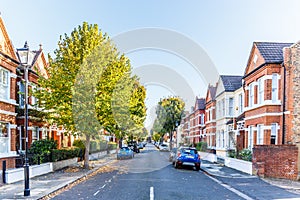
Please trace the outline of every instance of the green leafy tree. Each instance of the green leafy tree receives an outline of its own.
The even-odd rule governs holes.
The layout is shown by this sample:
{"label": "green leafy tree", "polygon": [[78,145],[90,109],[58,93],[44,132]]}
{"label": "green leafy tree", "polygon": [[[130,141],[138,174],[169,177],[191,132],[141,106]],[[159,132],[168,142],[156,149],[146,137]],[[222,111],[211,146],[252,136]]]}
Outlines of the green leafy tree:
{"label": "green leafy tree", "polygon": [[105,129],[115,134],[118,139],[122,140],[127,135],[136,135],[141,132],[146,114],[145,98],[146,94],[145,88],[141,86],[136,76],[131,77],[131,67],[128,59],[123,56],[122,55],[119,64],[109,66],[102,75],[101,80],[97,86],[96,107],[98,119]]}
{"label": "green leafy tree", "polygon": [[152,139],[155,141],[159,141],[161,137],[161,135],[157,133],[155,133],[154,135],[153,133]]}
{"label": "green leafy tree", "polygon": [[158,104],[156,111],[157,117],[158,122],[162,132],[164,133],[169,132],[170,136],[170,148],[172,148],[172,134],[175,129],[179,124],[183,115],[185,103],[184,102],[181,98],[177,97],[168,97],[170,98],[165,98],[161,100]]}
{"label": "green leafy tree", "polygon": [[48,120],[50,123],[54,122],[65,127],[72,133],[85,136],[85,143],[84,167],[89,168],[89,149],[91,139],[97,136],[102,127],[118,136],[117,137],[122,138],[129,129],[137,130],[144,121],[146,111],[144,102],[145,96],[145,88],[139,84],[137,76],[131,77],[131,68],[129,60],[123,55],[120,56],[116,48],[111,42],[107,35],[103,35],[97,25],[90,25],[85,22],[74,30],[69,37],[66,33],[63,39],[62,35],[58,44],[58,49],[55,50],[55,57],[53,60],[49,55],[49,78],[40,78],[39,83],[41,88],[36,95],[40,100],[41,106],[50,113]]}
{"label": "green leafy tree", "polygon": [[[96,86],[95,83],[97,79],[106,67],[114,61],[118,59],[118,53],[116,49],[111,43],[107,35],[103,35],[97,25],[90,25],[86,22],[73,30],[69,36],[66,34],[60,37],[58,44],[58,48],[54,51],[55,57],[54,59],[49,56],[49,65],[48,69],[49,77],[48,79],[40,77],[39,84],[41,88],[36,95],[39,99],[42,107],[49,112],[48,122],[54,122],[67,128],[70,132],[85,136],[86,145],[84,167],[88,168],[89,143],[91,136],[97,134],[100,125],[95,118],[96,115],[94,111],[95,99],[93,95],[87,95],[87,93],[94,94]],[[73,115],[75,111],[76,115]]]}

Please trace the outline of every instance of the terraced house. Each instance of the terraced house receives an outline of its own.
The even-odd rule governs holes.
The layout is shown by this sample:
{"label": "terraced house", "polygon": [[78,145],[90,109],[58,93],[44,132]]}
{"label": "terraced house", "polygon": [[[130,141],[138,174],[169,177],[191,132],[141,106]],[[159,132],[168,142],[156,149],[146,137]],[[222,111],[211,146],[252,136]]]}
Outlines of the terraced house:
{"label": "terraced house", "polygon": [[[24,78],[24,70],[19,60],[18,51],[14,47],[8,34],[3,21],[0,16],[0,169],[2,169],[2,161],[6,160],[7,169],[16,167],[18,161],[20,161],[18,153],[25,150],[25,146],[24,115],[24,93],[25,89]],[[30,148],[31,143],[37,140],[48,138],[52,138],[58,141],[59,147],[71,146],[73,137],[70,135],[65,136],[65,130],[61,127],[56,127],[55,124],[47,124],[42,118],[43,114],[38,106],[38,100],[31,94],[28,99],[28,114],[29,118],[28,135],[28,143]],[[46,70],[47,62],[41,46],[38,50],[29,51],[29,55],[32,59],[31,63],[28,63],[32,66],[28,74],[28,90],[31,91],[38,89],[37,85],[39,76],[47,77],[48,75]]]}
{"label": "terraced house", "polygon": [[214,152],[216,148],[216,102],[215,98],[216,94],[216,87],[217,86],[209,85],[207,90],[205,102],[205,108],[206,106],[205,113],[205,132],[208,149],[212,150],[212,152]]}
{"label": "terraced house", "polygon": [[15,107],[17,105],[16,98],[16,94],[17,90],[16,85],[16,81],[17,77],[16,70],[19,64],[19,62],[16,54],[3,22],[2,18],[0,16],[0,169],[2,169],[2,160],[7,160],[7,167],[14,167],[15,163],[16,151],[16,129],[17,127]]}
{"label": "terraced house", "polygon": [[189,134],[190,142],[191,144],[195,144],[203,140],[204,140],[205,136],[204,132],[205,124],[205,99],[196,97],[195,104],[192,108],[189,118],[190,122],[190,127]]}
{"label": "terraced house", "polygon": [[226,157],[229,150],[235,150],[236,146],[235,141],[236,141],[236,137],[235,133],[232,129],[228,129],[230,120],[236,119],[235,112],[235,106],[236,102],[235,97],[235,91],[242,87],[242,76],[221,75],[217,84],[216,93],[216,150],[216,154],[222,157]]}
{"label": "terraced house", "polygon": [[250,150],[255,145],[284,144],[285,130],[283,127],[283,119],[284,115],[283,110],[283,98],[285,98],[284,89],[285,88],[284,84],[285,78],[284,69],[282,65],[283,61],[283,48],[291,46],[293,43],[282,43],[260,42],[254,42],[252,48],[247,65],[244,76],[245,102],[245,116],[246,138],[246,145]]}

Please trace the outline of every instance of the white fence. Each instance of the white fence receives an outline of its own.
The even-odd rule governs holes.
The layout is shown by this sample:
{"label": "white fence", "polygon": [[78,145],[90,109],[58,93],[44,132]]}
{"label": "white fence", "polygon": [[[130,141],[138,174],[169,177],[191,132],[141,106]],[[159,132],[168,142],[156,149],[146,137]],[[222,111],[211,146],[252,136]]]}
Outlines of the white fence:
{"label": "white fence", "polygon": [[203,152],[200,152],[201,159],[209,161],[214,163],[222,161],[222,163],[226,166],[243,172],[248,174],[252,175],[252,162],[226,157],[220,157],[215,154]]}
{"label": "white fence", "polygon": [[[29,174],[30,178],[41,175],[49,173],[77,163],[78,159],[79,158],[71,158],[73,159],[64,160],[56,162],[50,163],[46,163],[38,165],[34,165],[29,167]],[[24,180],[24,168],[17,168],[13,169],[10,169],[6,171],[6,183],[13,183],[19,181]],[[107,155],[107,151],[103,151],[95,154],[90,155],[90,160],[97,159],[99,159]],[[116,150],[113,150],[109,151],[109,155],[110,154],[116,153]]]}

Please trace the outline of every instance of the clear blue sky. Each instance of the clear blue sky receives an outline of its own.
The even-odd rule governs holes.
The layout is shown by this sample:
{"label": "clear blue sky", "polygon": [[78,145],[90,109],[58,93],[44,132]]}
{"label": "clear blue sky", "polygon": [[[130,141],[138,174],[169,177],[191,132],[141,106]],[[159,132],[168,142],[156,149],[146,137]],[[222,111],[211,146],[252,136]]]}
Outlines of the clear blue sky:
{"label": "clear blue sky", "polygon": [[[7,0],[1,2],[0,10],[10,36],[15,48],[22,47],[26,39],[32,49],[37,49],[39,44],[43,44],[44,51],[51,54],[56,47],[59,36],[65,33],[69,34],[72,30],[84,21],[91,23],[97,23],[101,29],[112,37],[130,30],[148,27],[156,27],[176,31],[190,38],[203,48],[214,63],[220,74],[243,74],[253,41],[296,42],[300,40],[300,0],[251,0],[246,1],[232,0],[207,1],[197,0],[184,1],[176,0],[163,0],[143,1],[139,0],[123,1],[113,1],[89,0],[85,1],[63,0],[42,1],[34,0],[19,1],[15,0]],[[189,72],[189,66],[176,57],[153,51],[145,51],[128,55],[132,62],[133,67],[151,63],[163,64],[167,66],[180,65],[183,69],[180,73],[193,86],[194,93],[201,96],[205,95],[206,86]],[[171,94],[168,90],[154,86],[148,86],[148,100],[149,112],[159,98]]]}

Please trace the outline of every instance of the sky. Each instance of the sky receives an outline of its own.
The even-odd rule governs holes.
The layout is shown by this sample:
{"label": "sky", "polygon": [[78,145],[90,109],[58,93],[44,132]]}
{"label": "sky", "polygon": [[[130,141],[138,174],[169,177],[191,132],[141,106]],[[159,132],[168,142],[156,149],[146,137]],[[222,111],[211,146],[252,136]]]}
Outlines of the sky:
{"label": "sky", "polygon": [[[0,11],[10,37],[15,48],[21,48],[27,40],[31,49],[39,49],[39,43],[43,45],[44,52],[54,56],[53,51],[57,48],[57,44],[60,35],[70,34],[73,29],[85,21],[92,24],[98,24],[101,30],[117,41],[121,43],[121,50],[128,48],[125,53],[131,61],[134,72],[142,76],[141,81],[147,88],[147,99],[148,115],[146,126],[150,125],[154,120],[155,106],[160,99],[172,95],[188,95],[182,99],[187,100],[186,107],[187,111],[193,103],[195,96],[205,97],[207,85],[211,79],[207,78],[207,73],[235,75],[243,75],[252,45],[253,41],[286,42],[298,42],[300,38],[300,0],[247,0],[243,1],[233,0],[213,0],[209,1],[195,0],[186,1],[174,0],[162,0],[142,1],[138,0],[116,1],[89,0],[85,1],[67,0],[62,1],[55,0],[49,1],[29,0],[25,1],[9,0],[1,0]],[[137,43],[135,47],[128,47],[130,43]],[[146,35],[151,32],[153,37]],[[165,32],[168,37],[163,37]],[[148,37],[143,39],[143,34]],[[166,40],[169,44],[163,44]],[[143,43],[149,42],[148,46]],[[148,70],[156,73],[151,74]],[[209,57],[210,61],[205,62]]]}

